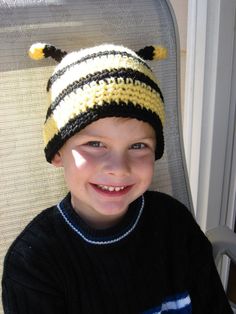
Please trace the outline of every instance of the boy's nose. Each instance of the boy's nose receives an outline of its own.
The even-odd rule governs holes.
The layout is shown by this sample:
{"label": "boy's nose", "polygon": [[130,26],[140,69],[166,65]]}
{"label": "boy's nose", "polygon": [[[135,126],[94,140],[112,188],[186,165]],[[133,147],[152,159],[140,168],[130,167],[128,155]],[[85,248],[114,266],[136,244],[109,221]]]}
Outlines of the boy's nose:
{"label": "boy's nose", "polygon": [[114,175],[115,176],[119,176],[121,177],[126,176],[130,174],[130,165],[128,157],[124,154],[118,153],[112,153],[106,161],[104,167],[104,171],[108,174]]}

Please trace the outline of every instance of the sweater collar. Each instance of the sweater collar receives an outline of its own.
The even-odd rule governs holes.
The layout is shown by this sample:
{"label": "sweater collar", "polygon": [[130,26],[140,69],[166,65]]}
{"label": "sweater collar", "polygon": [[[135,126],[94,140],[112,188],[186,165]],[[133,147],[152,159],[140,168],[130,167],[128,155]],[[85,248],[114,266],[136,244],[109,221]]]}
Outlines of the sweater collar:
{"label": "sweater collar", "polygon": [[56,206],[64,220],[71,229],[85,241],[91,244],[98,245],[106,245],[118,242],[129,235],[135,228],[138,223],[144,208],[144,197],[143,195],[130,204],[128,209],[126,213],[120,221],[115,226],[105,229],[99,230],[91,227],[76,213],[71,204],[71,195],[70,193]]}

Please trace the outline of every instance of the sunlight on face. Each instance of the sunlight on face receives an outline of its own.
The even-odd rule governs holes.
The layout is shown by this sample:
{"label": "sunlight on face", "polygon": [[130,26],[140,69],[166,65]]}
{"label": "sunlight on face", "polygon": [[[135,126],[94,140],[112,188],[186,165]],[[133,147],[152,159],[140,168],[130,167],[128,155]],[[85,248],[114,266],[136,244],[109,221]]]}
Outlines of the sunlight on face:
{"label": "sunlight on face", "polygon": [[82,167],[86,162],[85,158],[76,150],[74,148],[72,151],[72,155],[74,159],[75,164],[77,168]]}

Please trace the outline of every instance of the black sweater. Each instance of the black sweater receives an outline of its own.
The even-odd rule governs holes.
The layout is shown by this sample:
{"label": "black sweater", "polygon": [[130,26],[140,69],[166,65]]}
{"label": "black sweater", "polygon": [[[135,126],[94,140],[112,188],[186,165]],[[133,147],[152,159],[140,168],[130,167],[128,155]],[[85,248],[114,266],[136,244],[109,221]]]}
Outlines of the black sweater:
{"label": "black sweater", "polygon": [[211,245],[202,232],[187,209],[181,204],[169,196],[155,192],[145,192],[143,205],[141,197],[131,204],[127,213],[117,226],[104,230],[95,230],[86,225],[71,207],[70,194],[57,206],[46,209],[35,218],[15,240],[6,255],[2,282],[3,286],[3,297],[4,313],[31,314],[96,314],[179,313],[177,314],[197,313],[201,314],[232,313],[216,270],[212,256]]}

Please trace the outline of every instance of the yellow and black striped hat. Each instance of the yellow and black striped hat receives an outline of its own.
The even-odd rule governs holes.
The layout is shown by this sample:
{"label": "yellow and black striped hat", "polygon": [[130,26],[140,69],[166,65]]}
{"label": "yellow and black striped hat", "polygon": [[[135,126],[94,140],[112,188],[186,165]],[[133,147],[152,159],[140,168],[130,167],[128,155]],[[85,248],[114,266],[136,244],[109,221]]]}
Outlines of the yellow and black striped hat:
{"label": "yellow and black striped hat", "polygon": [[47,44],[38,43],[31,46],[29,54],[32,59],[38,60],[49,56],[59,62],[48,82],[47,90],[50,94],[50,105],[48,109],[43,129],[43,133],[45,146],[45,155],[48,162],[51,162],[54,156],[67,140],[79,131],[91,123],[101,118],[110,117],[126,117],[135,118],[149,123],[155,129],[157,140],[156,159],[161,158],[164,148],[163,126],[165,113],[163,97],[153,72],[144,60],[160,59],[164,59],[167,53],[166,49],[161,46],[152,46],[146,47],[136,52],[124,47],[110,44],[106,44],[69,53],[60,50],[51,45]]}

